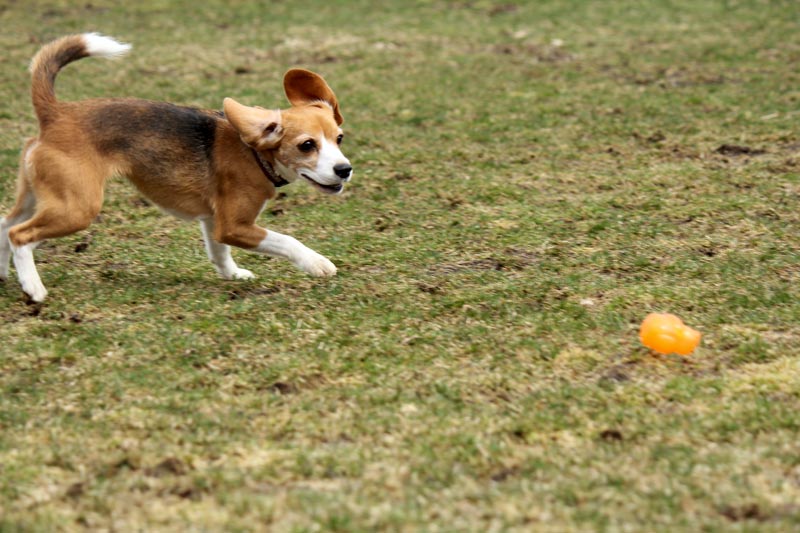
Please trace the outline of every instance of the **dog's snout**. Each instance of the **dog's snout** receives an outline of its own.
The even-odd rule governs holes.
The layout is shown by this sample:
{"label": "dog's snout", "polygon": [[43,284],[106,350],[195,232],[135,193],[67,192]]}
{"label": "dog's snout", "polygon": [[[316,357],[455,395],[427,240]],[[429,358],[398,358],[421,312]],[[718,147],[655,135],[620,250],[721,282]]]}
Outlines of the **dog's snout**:
{"label": "dog's snout", "polygon": [[335,174],[342,179],[346,179],[350,177],[352,170],[352,166],[348,163],[344,163],[340,164],[336,164],[333,168]]}

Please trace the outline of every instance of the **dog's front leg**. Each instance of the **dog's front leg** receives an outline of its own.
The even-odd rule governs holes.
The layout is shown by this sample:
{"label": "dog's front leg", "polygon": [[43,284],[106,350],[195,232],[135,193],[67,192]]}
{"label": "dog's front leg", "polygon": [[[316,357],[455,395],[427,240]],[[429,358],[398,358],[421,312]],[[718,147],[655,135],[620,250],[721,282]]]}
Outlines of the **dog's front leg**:
{"label": "dog's front leg", "polygon": [[200,223],[208,257],[222,278],[228,280],[245,280],[254,278],[253,273],[247,269],[239,268],[234,261],[230,252],[230,247],[226,244],[218,242],[214,239],[214,221],[210,218],[205,219],[201,219]]}
{"label": "dog's front leg", "polygon": [[332,276],[336,274],[336,266],[325,257],[304,245],[293,237],[286,235],[254,225],[241,224],[233,225],[218,221],[213,237],[219,242],[266,254],[272,256],[288,259],[301,270],[313,276]]}
{"label": "dog's front leg", "polygon": [[337,271],[336,267],[330,260],[313,250],[307,247],[293,237],[269,230],[264,238],[255,249],[259,252],[274,256],[287,258],[303,271],[313,276],[334,276]]}

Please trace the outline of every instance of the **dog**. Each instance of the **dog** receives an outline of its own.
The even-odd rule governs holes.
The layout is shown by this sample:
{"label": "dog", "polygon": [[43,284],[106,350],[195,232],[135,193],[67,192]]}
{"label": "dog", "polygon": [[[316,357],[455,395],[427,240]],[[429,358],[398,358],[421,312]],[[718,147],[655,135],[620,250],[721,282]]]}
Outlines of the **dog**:
{"label": "dog", "polygon": [[244,105],[225,97],[222,111],[205,110],[165,103],[131,98],[94,99],[76,102],[57,101],[53,85],[58,71],[69,63],[90,56],[117,58],[127,53],[132,47],[95,32],[66,36],[45,45],[31,61],[33,107],[41,130],[24,144],[19,169],[16,202],[9,214],[0,221],[0,278],[7,280],[11,255],[22,289],[33,302],[42,302],[48,294],[35,267],[33,251],[42,240],[68,235],[87,228],[101,210],[106,179],[114,175],[124,175],[148,198],[166,212],[182,219],[199,221],[208,257],[222,279],[253,279],[253,273],[236,265],[229,246],[288,259],[311,276],[335,276],[337,268],[331,261],[290,236],[260,227],[254,223],[268,200],[276,197],[276,188],[300,180],[327,194],[339,194],[353,175],[353,167],[341,151],[343,119],[336,96],[322,77],[305,69],[290,69],[283,78],[285,93],[292,107],[280,111]]}

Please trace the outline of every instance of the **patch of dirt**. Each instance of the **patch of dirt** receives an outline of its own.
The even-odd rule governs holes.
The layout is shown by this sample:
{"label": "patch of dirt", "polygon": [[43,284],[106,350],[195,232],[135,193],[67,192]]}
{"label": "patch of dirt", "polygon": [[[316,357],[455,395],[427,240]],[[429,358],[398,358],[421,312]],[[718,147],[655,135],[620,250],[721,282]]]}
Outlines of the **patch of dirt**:
{"label": "patch of dirt", "polygon": [[64,495],[65,499],[73,500],[77,500],[81,498],[85,492],[87,486],[87,482],[76,482],[69,486]]}
{"label": "patch of dirt", "polygon": [[422,282],[417,284],[419,290],[426,293],[434,295],[437,294],[441,294],[445,292],[443,287],[439,285]]}
{"label": "patch of dirt", "polygon": [[712,245],[703,245],[695,249],[695,251],[705,256],[710,258],[716,256],[719,252],[719,248]]}
{"label": "patch of dirt", "polygon": [[124,469],[132,471],[137,471],[140,467],[140,462],[138,458],[126,456],[125,457],[101,467],[100,472],[101,477],[110,478],[115,476]]}
{"label": "patch of dirt", "polygon": [[[644,132],[634,131],[631,135],[640,145],[647,146],[648,148],[655,147],[655,148],[668,149],[672,147],[664,142],[668,140],[667,136],[661,131],[657,131],[659,130],[651,132]],[[675,147],[676,150],[680,150],[680,147]]]}
{"label": "patch of dirt", "polygon": [[182,460],[172,457],[165,459],[157,464],[156,466],[147,468],[144,471],[145,475],[152,477],[178,476],[186,474],[189,470],[189,468]]}
{"label": "patch of dirt", "polygon": [[630,380],[630,376],[624,370],[624,365],[615,365],[607,370],[601,377],[600,380],[603,381],[618,383],[626,382]]}
{"label": "patch of dirt", "polygon": [[762,155],[768,152],[763,149],[756,149],[748,146],[729,144],[723,144],[713,151],[716,153],[727,156],[756,155]]}
{"label": "patch of dirt", "polygon": [[278,381],[273,383],[266,387],[266,390],[280,395],[286,395],[293,394],[299,392],[299,388],[294,384]]}
{"label": "patch of dirt", "polygon": [[177,496],[184,499],[195,501],[202,499],[203,491],[196,487],[192,486],[176,486],[169,490],[168,493]]}
{"label": "patch of dirt", "polygon": [[600,432],[599,437],[602,440],[608,442],[620,442],[624,440],[623,434],[619,430],[615,429],[607,429]]}
{"label": "patch of dirt", "polygon": [[661,153],[665,154],[665,159],[678,160],[694,160],[701,159],[702,155],[701,153],[694,149],[678,145],[673,145],[669,146],[665,146]]}
{"label": "patch of dirt", "polygon": [[81,242],[77,243],[74,248],[74,253],[82,253],[88,249],[93,240],[93,234],[89,233],[83,238]]}
{"label": "patch of dirt", "polygon": [[285,395],[296,394],[306,389],[314,389],[328,382],[325,376],[319,373],[313,373],[306,376],[300,376],[291,381],[276,381],[268,385],[262,389],[280,395]]}
{"label": "patch of dirt", "polygon": [[512,477],[516,476],[520,474],[520,468],[516,466],[511,467],[503,468],[490,476],[491,480],[495,482],[502,482]]}
{"label": "patch of dirt", "polygon": [[719,508],[718,512],[723,516],[732,522],[736,522],[748,520],[765,521],[770,517],[755,503],[748,503],[750,504],[738,505],[725,505]]}
{"label": "patch of dirt", "polygon": [[417,176],[413,174],[406,172],[396,172],[390,176],[390,178],[399,181],[413,181],[417,180]]}

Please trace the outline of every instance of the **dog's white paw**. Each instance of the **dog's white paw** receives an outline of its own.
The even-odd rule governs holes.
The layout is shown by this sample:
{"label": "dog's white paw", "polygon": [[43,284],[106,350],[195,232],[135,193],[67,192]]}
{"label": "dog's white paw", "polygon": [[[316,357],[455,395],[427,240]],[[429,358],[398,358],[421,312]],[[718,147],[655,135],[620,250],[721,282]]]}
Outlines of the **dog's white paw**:
{"label": "dog's white paw", "polygon": [[311,250],[310,250],[298,261],[297,266],[302,270],[310,275],[317,277],[327,277],[336,275],[337,270],[336,266],[327,258]]}
{"label": "dog's white paw", "polygon": [[33,280],[29,280],[21,281],[22,290],[26,293],[33,302],[40,303],[45,299],[48,293],[40,279]]}
{"label": "dog's white paw", "polygon": [[250,280],[255,278],[255,276],[250,270],[241,268],[237,268],[228,275],[225,279],[234,280]]}

